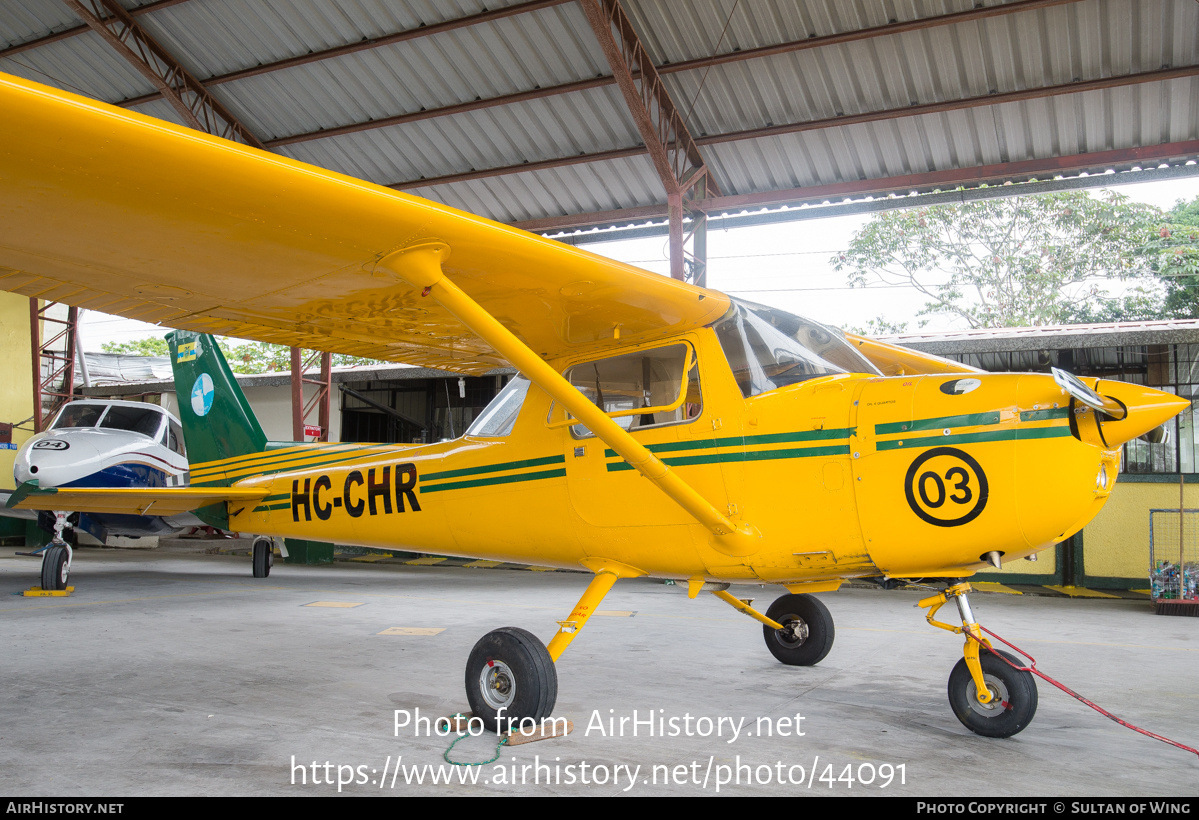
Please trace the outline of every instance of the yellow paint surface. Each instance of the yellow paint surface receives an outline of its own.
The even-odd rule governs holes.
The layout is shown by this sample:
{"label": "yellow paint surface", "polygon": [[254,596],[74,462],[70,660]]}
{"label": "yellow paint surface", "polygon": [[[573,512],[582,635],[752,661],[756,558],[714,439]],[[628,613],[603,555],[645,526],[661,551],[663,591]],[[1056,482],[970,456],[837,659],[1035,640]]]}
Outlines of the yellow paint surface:
{"label": "yellow paint surface", "polygon": [[593,613],[596,616],[623,617],[631,617],[636,613],[633,611],[605,610],[598,610]]}
{"label": "yellow paint surface", "polygon": [[405,562],[407,565],[433,565],[441,563],[448,559],[441,557],[429,556],[425,556],[420,558]]}
{"label": "yellow paint surface", "polygon": [[478,560],[463,565],[469,568],[492,568],[500,565],[504,562],[488,560]]}
{"label": "yellow paint surface", "polygon": [[363,602],[345,602],[323,601],[320,601],[302,605],[306,607],[343,608],[354,608],[363,605]]}
{"label": "yellow paint surface", "polygon": [[[10,293],[0,293],[0,349],[6,354],[0,357],[0,384],[6,385],[0,393],[0,422],[17,423],[32,417],[32,383],[28,297]],[[0,489],[14,489],[13,469],[17,449],[0,449]],[[27,430],[13,429],[12,442],[19,447],[32,435],[32,423]]]}

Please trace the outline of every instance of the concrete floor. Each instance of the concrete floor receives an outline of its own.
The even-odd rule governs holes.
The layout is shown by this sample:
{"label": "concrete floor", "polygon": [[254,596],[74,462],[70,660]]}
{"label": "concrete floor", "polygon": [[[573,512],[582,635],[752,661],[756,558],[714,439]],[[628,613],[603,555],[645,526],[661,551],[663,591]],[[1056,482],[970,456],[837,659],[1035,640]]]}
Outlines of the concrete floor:
{"label": "concrete floor", "polygon": [[[0,763],[6,793],[29,795],[329,795],[341,789],[344,794],[507,795],[715,794],[721,778],[721,794],[968,796],[1194,796],[1197,756],[1133,733],[1041,682],[1038,714],[1029,729],[1009,740],[990,740],[973,735],[954,718],[945,696],[948,673],[960,655],[960,638],[924,625],[917,592],[852,589],[821,596],[836,618],[836,644],[818,667],[792,668],[776,663],[762,643],[760,627],[709,596],[690,602],[683,588],[647,581],[621,581],[603,603],[604,610],[633,613],[596,616],[559,662],[558,709],[576,724],[571,736],[504,749],[498,762],[471,769],[443,765],[450,739],[395,731],[395,710],[438,716],[466,708],[462,672],[472,645],[489,629],[512,624],[548,639],[582,592],[587,576],[565,573],[355,564],[275,567],[269,579],[252,579],[248,558],[173,551],[81,550],[71,580],[79,589],[69,599],[21,598],[16,594],[37,582],[38,561],[0,548]],[[1035,655],[1039,668],[1131,722],[1195,747],[1199,743],[1199,618],[1154,616],[1145,602],[978,594],[973,603],[982,623]],[[680,736],[640,736],[600,733],[596,723],[635,715],[677,719]],[[465,739],[452,752],[457,759],[486,760],[495,753],[493,736]],[[733,588],[765,608],[778,589]],[[434,635],[381,635],[393,627],[444,629]],[[789,736],[758,736],[768,722]],[[353,607],[311,607],[315,601],[361,604]],[[722,736],[699,736],[710,724],[720,723]],[[433,772],[454,782],[431,784]],[[744,718],[739,737],[729,729]]]}

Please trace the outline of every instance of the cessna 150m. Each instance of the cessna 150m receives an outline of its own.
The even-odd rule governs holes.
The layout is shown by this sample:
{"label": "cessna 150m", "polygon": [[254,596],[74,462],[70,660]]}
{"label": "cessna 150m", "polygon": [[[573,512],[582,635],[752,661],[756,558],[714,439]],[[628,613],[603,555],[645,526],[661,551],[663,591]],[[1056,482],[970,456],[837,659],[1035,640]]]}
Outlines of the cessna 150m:
{"label": "cessna 150m", "polygon": [[[859,337],[649,273],[427,201],[14,78],[0,80],[0,288],[181,328],[171,339],[193,476],[191,487],[153,490],[47,490],[23,484],[9,502],[17,508],[195,513],[235,530],[589,569],[595,577],[547,646],[522,629],[496,629],[474,646],[465,674],[469,705],[485,719],[547,716],[557,699],[556,663],[617,579],[649,575],[686,583],[692,597],[706,590],[762,623],[768,649],[785,664],[815,665],[833,645],[833,618],[815,596],[854,578],[942,580],[947,588],[926,606],[956,602],[967,639],[950,681],[950,703],[965,726],[987,736],[1009,736],[1025,728],[1036,709],[1035,681],[991,651],[970,610],[966,578],[984,566],[1034,555],[1078,531],[1104,505],[1117,475],[1120,443],[1159,427],[1187,402],[1139,385],[1038,374],[990,374]],[[270,450],[231,423],[208,427],[210,447],[192,439],[208,420],[237,415],[228,373],[201,334],[215,333],[475,373],[509,362],[521,372],[468,431],[453,441],[417,446],[331,444]],[[730,582],[776,583],[788,590],[762,614],[725,591]]]}

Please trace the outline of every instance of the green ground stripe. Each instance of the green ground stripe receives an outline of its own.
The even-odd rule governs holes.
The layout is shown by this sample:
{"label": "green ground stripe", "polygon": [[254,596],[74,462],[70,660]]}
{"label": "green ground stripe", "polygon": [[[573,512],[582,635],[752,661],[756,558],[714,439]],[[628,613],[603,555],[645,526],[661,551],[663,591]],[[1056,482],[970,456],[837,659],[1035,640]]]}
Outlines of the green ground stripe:
{"label": "green ground stripe", "polygon": [[1000,422],[1000,414],[997,410],[983,413],[960,415],[881,424],[875,426],[876,435],[969,426],[976,426],[996,424]]}
{"label": "green ground stripe", "polygon": [[1064,419],[1069,417],[1069,407],[1057,408],[1028,411],[1020,412],[1020,422],[1040,421],[1054,419]]}
{"label": "green ground stripe", "polygon": [[566,473],[565,468],[560,468],[552,470],[486,478],[455,482],[450,482],[428,487],[421,485],[418,490],[422,495],[433,492],[502,484],[523,482],[550,478],[565,477]]}
{"label": "green ground stripe", "polygon": [[[844,439],[853,434],[856,428],[836,428],[832,429],[785,433],[727,437],[689,442],[673,442],[645,445],[652,452],[670,452],[728,447],[739,447],[765,444]],[[617,457],[617,453],[610,448],[605,450],[605,458]]]}
{"label": "green ground stripe", "polygon": [[903,449],[924,448],[943,445],[993,442],[997,441],[1053,438],[1071,436],[1070,430],[1065,424],[1060,426],[1023,429],[990,431],[946,436],[925,436],[902,440],[878,442],[877,451]]}
{"label": "green ground stripe", "polygon": [[426,474],[421,476],[422,483],[426,481],[513,470],[565,462],[565,455],[555,455],[545,457],[459,469]]}
{"label": "green ground stripe", "polygon": [[[848,444],[817,447],[770,450],[758,450],[663,458],[664,463],[670,466],[686,466],[715,463],[729,463],[824,456],[847,455],[851,452]],[[633,470],[632,466],[624,462],[607,463],[608,472]]]}

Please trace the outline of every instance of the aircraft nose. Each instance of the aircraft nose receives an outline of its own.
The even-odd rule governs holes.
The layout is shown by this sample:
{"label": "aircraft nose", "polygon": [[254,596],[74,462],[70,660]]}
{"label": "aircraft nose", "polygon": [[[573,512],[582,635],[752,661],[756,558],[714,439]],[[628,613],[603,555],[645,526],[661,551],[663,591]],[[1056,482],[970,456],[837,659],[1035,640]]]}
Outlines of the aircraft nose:
{"label": "aircraft nose", "polygon": [[1102,396],[1116,400],[1127,410],[1123,418],[1101,420],[1100,426],[1104,440],[1113,448],[1155,429],[1183,411],[1190,405],[1190,400],[1152,388],[1118,381],[1100,380],[1096,385],[1096,392]]}

